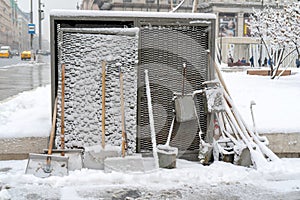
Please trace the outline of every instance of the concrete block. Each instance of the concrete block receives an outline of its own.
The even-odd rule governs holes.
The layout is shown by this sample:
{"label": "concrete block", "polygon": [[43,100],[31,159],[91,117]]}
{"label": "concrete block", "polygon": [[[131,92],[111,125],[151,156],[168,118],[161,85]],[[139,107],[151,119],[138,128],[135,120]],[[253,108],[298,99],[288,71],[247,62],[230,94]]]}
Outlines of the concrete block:
{"label": "concrete block", "polygon": [[293,154],[298,155],[300,151],[300,133],[296,133],[298,132],[294,133],[274,133],[262,134],[260,135],[265,136],[268,138],[269,142],[269,148],[275,153],[282,156],[283,157],[287,157],[283,155],[291,155]]}
{"label": "concrete block", "polygon": [[104,171],[108,173],[113,172],[111,171],[124,172],[143,172],[145,171],[143,159],[141,155],[136,155],[132,156],[122,157],[115,158],[117,157],[112,158],[112,157],[104,159]]}
{"label": "concrete block", "polygon": [[152,157],[143,157],[143,161],[144,167],[145,172],[149,171],[148,172],[155,170],[156,170],[155,159]]}
{"label": "concrete block", "polygon": [[47,148],[48,144],[48,137],[25,137],[21,138],[0,138],[0,160],[20,160],[27,159],[29,153],[35,153],[39,154],[39,153],[43,154],[43,149]]}

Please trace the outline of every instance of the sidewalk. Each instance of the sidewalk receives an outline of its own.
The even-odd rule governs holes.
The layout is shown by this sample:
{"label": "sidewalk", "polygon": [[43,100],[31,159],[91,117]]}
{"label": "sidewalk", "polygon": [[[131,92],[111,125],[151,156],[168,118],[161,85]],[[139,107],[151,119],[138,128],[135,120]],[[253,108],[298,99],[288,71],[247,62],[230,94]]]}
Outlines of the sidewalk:
{"label": "sidewalk", "polygon": [[216,199],[231,200],[251,200],[255,199],[274,200],[281,199],[298,200],[300,195],[299,180],[299,172],[296,170],[300,164],[299,159],[286,159],[279,165],[273,165],[269,168],[258,170],[231,165],[223,162],[217,162],[209,166],[204,166],[196,162],[190,162],[178,159],[176,169],[159,169],[141,173],[128,173],[118,172],[106,173],[102,170],[83,169],[79,171],[70,171],[68,176],[62,177],[50,177],[45,179],[39,178],[29,174],[23,174],[28,160],[12,161],[0,161],[0,186],[3,190],[0,189],[0,199],[3,198],[5,191],[10,200],[24,200],[31,199],[40,200],[49,199],[72,200],[97,200],[101,199],[108,200],[162,200],[166,199],[175,200],[181,199],[194,200],[203,199],[212,200]]}

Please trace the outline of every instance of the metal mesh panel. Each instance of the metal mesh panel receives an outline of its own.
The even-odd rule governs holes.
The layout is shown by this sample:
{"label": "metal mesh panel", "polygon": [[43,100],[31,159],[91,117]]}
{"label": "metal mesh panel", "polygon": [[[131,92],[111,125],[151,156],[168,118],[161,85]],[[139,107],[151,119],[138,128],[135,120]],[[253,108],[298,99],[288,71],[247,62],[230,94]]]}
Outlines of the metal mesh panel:
{"label": "metal mesh panel", "polygon": [[[148,68],[154,117],[157,144],[164,144],[167,139],[170,126],[172,121],[174,105],[172,100],[174,92],[180,93],[182,90],[183,77],[182,75],[183,63],[186,63],[187,69],[184,90],[186,94],[202,88],[201,83],[207,80],[208,66],[208,56],[206,51],[208,48],[208,38],[207,26],[176,26],[172,25],[166,26],[156,26],[142,25],[140,33],[140,57],[139,78],[138,101],[138,142],[139,144],[138,151],[144,152],[151,151],[152,147],[150,134],[147,101],[144,83],[144,70]],[[197,120],[181,123],[175,123],[172,135],[171,145],[177,147],[182,151],[199,149],[199,138]],[[205,99],[200,95],[195,98],[196,107],[202,131],[205,133],[207,128],[207,121],[204,104]]]}
{"label": "metal mesh panel", "polygon": [[[58,34],[59,63],[61,62],[65,64],[65,101],[64,114],[65,148],[83,148],[101,143],[102,125],[102,92],[103,88],[102,81],[102,61],[106,61],[105,90],[105,125],[106,144],[116,146],[120,146],[122,141],[121,135],[121,115],[120,86],[120,77],[119,66],[122,71],[124,83],[123,86],[125,112],[127,121],[126,126],[127,139],[128,147],[127,151],[129,154],[136,150],[136,101],[137,93],[136,64],[138,43],[137,30],[123,29],[114,29],[104,34],[99,30],[95,30],[92,34],[90,29],[80,29],[81,33],[74,30],[60,28]],[[62,106],[61,65],[57,66],[58,76],[58,92],[57,96],[58,100],[57,107],[56,138],[55,142],[57,147],[61,146],[60,133],[61,135],[61,112]]]}

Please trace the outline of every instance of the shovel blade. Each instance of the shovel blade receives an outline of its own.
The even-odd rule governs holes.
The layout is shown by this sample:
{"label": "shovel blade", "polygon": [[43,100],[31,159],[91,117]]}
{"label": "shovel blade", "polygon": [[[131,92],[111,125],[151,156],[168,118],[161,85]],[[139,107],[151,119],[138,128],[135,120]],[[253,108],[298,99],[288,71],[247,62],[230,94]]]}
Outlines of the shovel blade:
{"label": "shovel blade", "polygon": [[[68,163],[68,169],[69,171],[80,170],[83,168],[83,157],[82,159],[83,154],[83,150],[81,149],[63,149],[65,150],[57,149],[53,149],[52,151],[52,155],[61,155],[62,152],[64,152],[66,157],[68,157],[69,158]],[[46,149],[44,149],[44,153],[46,153],[49,151]]]}
{"label": "shovel blade", "polygon": [[[51,155],[43,154],[34,154],[30,153],[29,156],[27,165],[25,173],[28,174],[33,174],[33,175],[41,178],[45,178],[51,176],[63,176],[68,175],[68,157]],[[50,158],[51,160],[49,164],[47,164],[47,159]]]}

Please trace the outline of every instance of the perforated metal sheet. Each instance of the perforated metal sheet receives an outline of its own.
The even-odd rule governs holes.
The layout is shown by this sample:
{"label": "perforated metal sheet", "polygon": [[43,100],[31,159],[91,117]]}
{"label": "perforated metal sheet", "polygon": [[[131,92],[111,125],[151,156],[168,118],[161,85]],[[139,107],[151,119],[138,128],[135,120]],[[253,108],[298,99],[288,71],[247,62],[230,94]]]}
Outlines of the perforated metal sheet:
{"label": "perforated metal sheet", "polygon": [[[167,139],[173,116],[173,111],[174,107],[172,99],[175,92],[180,93],[183,87],[183,63],[186,63],[187,68],[186,73],[186,77],[184,80],[184,92],[189,93],[202,88],[201,83],[207,80],[208,74],[208,58],[207,51],[209,44],[209,38],[207,30],[208,26],[170,25],[166,26],[160,25],[146,24],[141,26],[140,35],[140,51],[139,55],[140,59],[139,71],[138,108],[138,151],[143,152],[151,151],[152,147],[150,134],[147,102],[144,83],[144,71],[146,68],[149,72],[149,76],[152,100],[157,144],[164,144]],[[196,120],[183,123],[175,123],[172,135],[171,145],[177,147],[182,151],[199,149],[199,144],[198,125]],[[205,99],[200,95],[195,98],[196,107],[202,131],[205,133],[207,128],[207,117],[205,113]]]}

